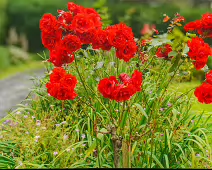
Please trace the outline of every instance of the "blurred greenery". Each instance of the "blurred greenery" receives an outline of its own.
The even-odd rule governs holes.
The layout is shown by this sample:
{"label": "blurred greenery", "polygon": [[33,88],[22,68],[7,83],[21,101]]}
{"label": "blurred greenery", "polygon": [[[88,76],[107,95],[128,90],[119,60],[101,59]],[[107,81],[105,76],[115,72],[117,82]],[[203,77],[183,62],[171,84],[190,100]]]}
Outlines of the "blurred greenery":
{"label": "blurred greenery", "polygon": [[[116,0],[115,1],[107,0],[77,0],[71,1],[86,7],[95,7],[98,11],[98,9],[102,9],[102,16],[105,20],[109,20],[109,16],[113,25],[122,21],[126,22],[130,26],[132,27],[136,37],[140,37],[140,31],[145,23],[156,24],[157,28],[161,33],[166,32],[167,25],[162,22],[164,13],[172,17],[177,11],[186,18],[186,22],[192,21],[200,18],[203,13],[212,11],[210,9],[205,7],[197,8],[192,8],[188,3],[184,2],[180,2],[180,5],[175,3],[171,4],[166,1],[161,1],[161,3],[155,4],[148,4],[138,3],[124,2]],[[18,33],[26,33],[29,43],[29,52],[36,52],[41,51],[43,47],[41,42],[39,26],[39,21],[44,13],[51,13],[55,15],[57,13],[57,9],[67,9],[67,4],[70,0],[16,0],[0,0],[0,42],[5,44],[8,31],[6,34],[5,30],[9,30],[9,28],[14,27],[16,28]]]}
{"label": "blurred greenery", "polygon": [[5,47],[1,46],[0,47],[0,55],[1,53],[0,60],[0,69],[4,69],[10,66],[10,58],[9,49]]}

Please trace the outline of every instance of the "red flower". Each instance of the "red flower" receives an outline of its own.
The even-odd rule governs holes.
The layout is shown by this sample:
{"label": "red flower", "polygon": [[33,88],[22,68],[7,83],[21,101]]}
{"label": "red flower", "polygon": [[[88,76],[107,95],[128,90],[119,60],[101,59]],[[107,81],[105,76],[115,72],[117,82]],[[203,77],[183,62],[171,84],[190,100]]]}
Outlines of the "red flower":
{"label": "red flower", "polygon": [[206,81],[210,84],[212,85],[212,70],[207,74],[206,75]]}
{"label": "red flower", "polygon": [[140,72],[136,70],[135,70],[133,74],[132,75],[131,82],[135,87],[137,92],[138,90],[138,92],[141,91],[142,81],[142,72]]}
{"label": "red flower", "polygon": [[95,31],[89,31],[91,32],[79,33],[76,34],[80,40],[83,44],[91,44],[93,40],[95,35]]}
{"label": "red flower", "polygon": [[137,51],[137,46],[135,41],[129,41],[124,44],[126,45],[121,48],[117,48],[116,52],[116,56],[120,59],[122,59],[126,62],[129,62],[131,58],[133,58],[135,55]]}
{"label": "red flower", "polygon": [[196,89],[194,93],[197,98],[199,102],[207,104],[212,104],[212,85],[204,82],[202,85],[197,88]]}
{"label": "red flower", "polygon": [[59,45],[57,46],[56,47],[56,48],[50,51],[50,58],[51,59],[47,60],[55,65],[53,66],[60,67],[64,64],[69,64],[73,62],[74,60],[74,54],[70,53],[66,50],[62,49],[60,45]]}
{"label": "red flower", "polygon": [[46,84],[46,87],[49,94],[54,97],[58,99],[59,100],[72,100],[76,98],[77,96],[76,92],[73,90],[75,89],[77,84],[77,80],[76,77],[70,74],[67,74],[65,70],[62,68],[55,68],[50,76],[50,82]]}
{"label": "red flower", "polygon": [[47,33],[48,32],[42,32],[42,43],[44,46],[46,48],[50,50],[54,48],[55,48],[56,44],[56,43],[60,41],[62,37],[62,31],[58,30],[58,31],[51,32]]}
{"label": "red flower", "polygon": [[98,87],[98,89],[105,98],[114,99],[113,97],[113,93],[117,86],[118,82],[119,81],[117,81],[115,76],[111,76],[111,77],[100,80]]}
{"label": "red flower", "polygon": [[51,33],[58,29],[59,27],[58,21],[57,21],[56,17],[51,14],[44,14],[41,20],[40,21],[40,27],[41,31],[48,33]]}
{"label": "red flower", "polygon": [[66,12],[62,10],[58,10],[59,16],[58,17],[58,21],[61,26],[65,29],[68,30],[71,23],[72,23],[73,17],[72,13],[70,12]]}
{"label": "red flower", "polygon": [[76,4],[72,2],[68,2],[68,10],[70,11],[75,15],[79,13],[82,13],[84,11],[84,7]]}
{"label": "red flower", "polygon": [[189,23],[184,26],[184,28],[186,32],[191,31],[199,30],[201,27],[201,21],[199,20],[195,20],[197,21],[191,22]]}
{"label": "red flower", "polygon": [[203,14],[202,17],[202,25],[203,29],[210,30],[208,29],[212,29],[212,12],[211,14],[209,13],[205,13],[207,14]]}
{"label": "red flower", "polygon": [[196,37],[197,38],[192,38],[192,40],[190,41],[188,41],[188,46],[190,50],[189,51],[188,55],[192,60],[196,60],[194,62],[194,66],[195,66],[197,70],[199,70],[204,67],[207,63],[208,59],[208,56],[211,55],[211,50],[210,46],[206,43],[205,43],[203,39]]}
{"label": "red flower", "polygon": [[90,15],[92,20],[93,20],[94,24],[95,24],[95,28],[98,30],[98,29],[102,29],[102,24],[100,15],[92,8],[85,8],[84,12],[86,13],[84,14]]}
{"label": "red flower", "polygon": [[134,86],[131,84],[127,85],[129,86],[125,86],[121,85],[116,88],[113,93],[113,95],[114,99],[118,102],[121,102],[131,99],[131,98],[136,92],[135,86]]}
{"label": "red flower", "polygon": [[103,96],[112,100],[116,100],[117,102],[121,102],[127,100],[128,100],[137,92],[141,90],[142,82],[142,73],[136,70],[135,70],[131,78],[126,74],[124,73],[119,76],[120,82],[121,82],[120,84],[116,78],[117,77],[111,76],[109,79],[107,78],[101,80],[98,86],[98,89]]}
{"label": "red flower", "polygon": [[157,52],[156,53],[157,57],[162,58],[168,59],[166,58],[168,58],[168,54],[172,51],[172,49],[171,45],[167,44],[165,46],[158,48]]}
{"label": "red flower", "polygon": [[103,50],[110,50],[112,46],[110,44],[108,40],[108,32],[104,30],[97,30],[95,33],[94,37],[93,35],[92,45],[93,49],[99,49],[101,48]]}
{"label": "red flower", "polygon": [[53,71],[54,74],[51,74],[50,76],[50,80],[52,83],[56,83],[60,81],[66,74],[66,72],[63,68],[59,67],[57,69],[56,67]]}
{"label": "red flower", "polygon": [[65,37],[62,41],[61,44],[62,48],[66,49],[69,53],[75,52],[76,51],[80,49],[82,44],[79,38],[76,36],[70,34],[66,36]]}
{"label": "red flower", "polygon": [[202,38],[212,38],[212,14],[210,13],[205,13],[207,14],[203,14],[201,20],[197,20],[193,22],[188,23],[188,24],[184,26],[186,27],[184,27],[185,31],[197,31],[198,34],[202,36],[204,37]]}
{"label": "red flower", "polygon": [[70,25],[71,30],[77,31],[76,32],[76,33],[80,33],[81,34],[89,32],[95,30],[95,24],[93,20],[92,16],[82,13],[81,13],[77,15],[73,18],[73,20],[71,26]]}
{"label": "red flower", "polygon": [[109,31],[108,39],[110,44],[116,48],[120,48],[124,47],[127,42],[130,41],[134,41],[134,35],[131,28],[124,24],[125,23],[121,23],[116,25],[106,28],[108,29],[105,30]]}

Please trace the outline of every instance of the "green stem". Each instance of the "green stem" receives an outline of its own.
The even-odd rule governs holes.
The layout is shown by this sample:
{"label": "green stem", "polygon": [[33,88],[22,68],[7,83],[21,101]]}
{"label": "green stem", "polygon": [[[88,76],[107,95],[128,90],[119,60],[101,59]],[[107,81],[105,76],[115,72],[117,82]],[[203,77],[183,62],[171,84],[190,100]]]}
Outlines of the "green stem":
{"label": "green stem", "polygon": [[87,89],[85,85],[85,83],[82,78],[82,76],[78,68],[77,61],[76,57],[75,59],[75,63],[74,61],[75,65],[75,67],[79,76],[85,90],[88,96],[89,96],[88,93]]}

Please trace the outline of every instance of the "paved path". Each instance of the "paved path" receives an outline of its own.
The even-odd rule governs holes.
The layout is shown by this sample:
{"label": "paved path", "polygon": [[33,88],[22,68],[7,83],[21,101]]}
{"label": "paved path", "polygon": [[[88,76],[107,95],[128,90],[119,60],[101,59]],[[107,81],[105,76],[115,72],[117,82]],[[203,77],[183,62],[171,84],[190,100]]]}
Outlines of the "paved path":
{"label": "paved path", "polygon": [[44,69],[42,70],[37,70],[29,71],[24,73],[20,73],[6,79],[2,80],[0,80],[0,118],[1,118],[7,115],[7,110],[8,112],[11,108],[15,108],[16,105],[19,104],[26,98],[30,91],[30,88],[33,87],[33,81],[29,79],[33,78],[31,77],[36,77],[40,78],[44,76]]}

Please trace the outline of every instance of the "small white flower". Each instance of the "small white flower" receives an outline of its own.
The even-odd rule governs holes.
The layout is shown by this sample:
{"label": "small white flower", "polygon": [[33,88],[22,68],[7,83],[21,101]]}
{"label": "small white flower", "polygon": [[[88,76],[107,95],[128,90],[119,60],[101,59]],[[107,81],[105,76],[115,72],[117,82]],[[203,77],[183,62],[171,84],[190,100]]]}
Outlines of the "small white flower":
{"label": "small white flower", "polygon": [[77,129],[76,128],[76,132],[79,132],[81,130]]}
{"label": "small white flower", "polygon": [[72,148],[72,152],[73,151],[76,149]]}
{"label": "small white flower", "polygon": [[60,123],[62,124],[66,124],[68,122],[64,121],[62,122]]}
{"label": "small white flower", "polygon": [[69,148],[65,150],[68,152],[70,152],[70,148]]}
{"label": "small white flower", "polygon": [[85,145],[87,144],[82,144],[83,147],[87,146]]}
{"label": "small white flower", "polygon": [[41,121],[39,120],[37,120],[36,123],[37,126],[41,126]]}
{"label": "small white flower", "polygon": [[39,139],[41,137],[39,136],[35,136],[36,139]]}
{"label": "small white flower", "polygon": [[30,134],[28,131],[24,133],[29,134]]}
{"label": "small white flower", "polygon": [[22,113],[19,111],[16,112],[17,116],[18,115]]}
{"label": "small white flower", "polygon": [[27,118],[29,117],[26,115],[24,115],[25,120]]}
{"label": "small white flower", "polygon": [[200,157],[200,154],[196,154],[196,157]]}
{"label": "small white flower", "polygon": [[58,152],[54,152],[54,154],[53,152],[54,156],[58,155]]}
{"label": "small white flower", "polygon": [[66,140],[70,137],[69,136],[65,134],[63,137],[65,141]]}
{"label": "small white flower", "polygon": [[59,127],[61,125],[59,124],[55,124],[55,126]]}
{"label": "small white flower", "polygon": [[32,115],[32,119],[35,119],[37,117],[33,116]]}
{"label": "small white flower", "polygon": [[82,139],[85,139],[86,138],[85,134],[83,134],[81,135]]}

